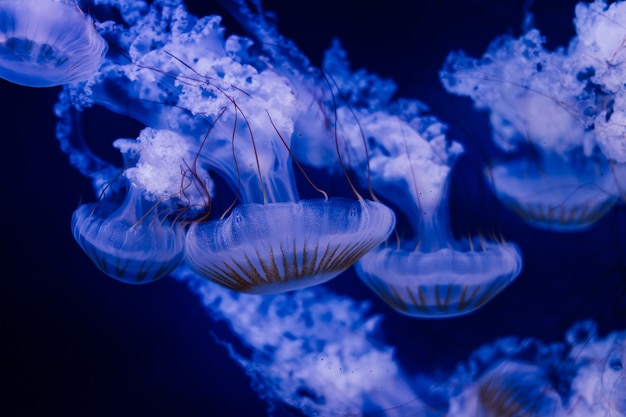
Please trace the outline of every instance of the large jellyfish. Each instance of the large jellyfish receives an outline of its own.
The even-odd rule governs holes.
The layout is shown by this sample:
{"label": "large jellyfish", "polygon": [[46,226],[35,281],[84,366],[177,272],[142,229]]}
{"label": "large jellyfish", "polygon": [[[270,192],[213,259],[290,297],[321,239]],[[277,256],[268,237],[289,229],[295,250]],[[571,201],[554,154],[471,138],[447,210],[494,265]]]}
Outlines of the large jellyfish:
{"label": "large jellyfish", "polygon": [[94,74],[102,63],[107,50],[107,44],[97,33],[92,19],[81,10],[75,0],[5,0],[0,3],[0,77],[17,84],[35,87],[47,87],[85,80]]}
{"label": "large jellyfish", "polygon": [[607,133],[601,125],[620,123],[610,121],[617,108],[612,84],[620,85],[614,79],[620,73],[606,70],[615,57],[602,50],[606,45],[596,45],[588,32],[609,30],[611,35],[604,37],[614,52],[620,52],[617,32],[605,28],[612,19],[597,14],[606,4],[598,0],[591,6],[578,6],[576,21],[578,36],[573,39],[567,49],[561,48],[551,51],[544,46],[545,40],[537,29],[531,29],[519,38],[502,37],[494,41],[481,59],[468,58],[463,52],[450,53],[440,76],[445,88],[450,92],[471,97],[477,108],[488,110],[495,143],[505,152],[515,154],[492,163],[487,175],[501,201],[533,225],[554,230],[573,231],[586,229],[603,216],[617,201],[618,190],[610,161],[615,158],[604,151]]}
{"label": "large jellyfish", "polygon": [[[362,182],[371,186],[373,192],[391,203],[402,215],[404,221],[398,229],[397,238],[367,253],[357,262],[357,272],[363,281],[388,304],[402,313],[416,317],[447,317],[468,313],[480,307],[502,290],[520,273],[522,264],[519,249],[513,244],[487,241],[480,237],[463,240],[454,239],[449,224],[447,190],[452,165],[463,150],[460,144],[446,138],[444,125],[432,117],[419,115],[424,105],[412,101],[390,102],[394,85],[362,72],[350,73],[344,52],[336,45],[326,56],[325,69],[334,82],[337,96],[346,98],[347,102],[336,110],[336,129],[345,141],[346,153],[354,169],[361,174]],[[368,150],[362,150],[365,142]]]}
{"label": "large jellyfish", "polygon": [[[203,199],[204,218],[211,215],[213,196],[205,185],[210,170],[224,179],[241,203],[225,213],[221,220],[192,221],[183,213],[179,219],[192,223],[186,232],[185,258],[190,267],[200,275],[230,289],[254,293],[271,293],[296,289],[326,281],[348,268],[365,253],[386,239],[394,225],[394,216],[390,209],[377,202],[326,197],[315,200],[300,200],[294,178],[290,139],[293,133],[293,120],[304,110],[289,80],[254,56],[252,41],[233,36],[225,40],[217,17],[198,19],[188,16],[180,2],[156,2],[126,30],[118,25],[109,25],[104,35],[116,46],[117,55],[107,61],[97,76],[83,86],[69,90],[74,100],[85,105],[98,104],[141,121],[158,132],[175,129],[177,139],[162,148],[160,156],[146,160],[143,145],[133,151],[139,160],[124,174],[156,207],[164,197],[190,209],[194,200]],[[162,184],[178,169],[180,189],[163,193]],[[173,159],[169,148],[190,150]],[[86,241],[82,227],[75,227],[79,242]],[[90,222],[80,211],[75,217],[76,222]],[[185,207],[171,207],[172,211],[183,212]],[[138,226],[146,219],[135,219]],[[136,203],[133,198],[123,206]],[[116,215],[108,221],[118,222]],[[331,136],[317,140],[333,140]],[[169,227],[166,220],[160,227]]]}

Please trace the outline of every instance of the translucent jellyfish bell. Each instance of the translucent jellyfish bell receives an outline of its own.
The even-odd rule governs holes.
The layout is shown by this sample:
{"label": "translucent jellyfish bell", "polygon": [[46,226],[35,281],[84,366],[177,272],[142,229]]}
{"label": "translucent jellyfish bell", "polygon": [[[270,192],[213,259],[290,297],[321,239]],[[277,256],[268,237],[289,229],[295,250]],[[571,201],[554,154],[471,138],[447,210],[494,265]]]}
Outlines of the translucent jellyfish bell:
{"label": "translucent jellyfish bell", "polygon": [[543,154],[538,161],[521,158],[496,163],[486,171],[487,179],[492,182],[496,194],[502,203],[533,226],[556,231],[575,231],[587,229],[605,215],[617,202],[615,177],[611,172],[610,165],[603,160],[596,160],[589,158],[581,158],[577,161],[567,161],[555,154]]}
{"label": "translucent jellyfish bell", "polygon": [[467,386],[460,395],[451,398],[449,415],[457,417],[533,416],[562,415],[561,399],[556,391],[551,385],[550,378],[542,368],[533,364],[516,361],[502,361],[485,372],[478,381]]}
{"label": "translucent jellyfish bell", "polygon": [[197,273],[225,287],[239,291],[258,294],[275,293],[298,289],[327,281],[350,267],[362,256],[390,234],[394,216],[385,206],[371,201],[332,198],[267,204],[246,204],[236,207],[227,219],[202,224],[192,225],[187,235],[187,261]]}
{"label": "translucent jellyfish bell", "polygon": [[[246,109],[246,114],[264,114],[265,118],[248,117],[235,128],[235,139],[231,142],[222,140],[233,134],[232,127],[228,127],[235,119],[228,120],[224,114],[209,134],[217,136],[208,141],[200,159],[223,176],[232,185],[242,204],[234,208],[226,219],[192,224],[186,234],[186,261],[196,273],[227,288],[238,291],[259,294],[284,292],[322,283],[336,276],[354,264],[360,257],[386,239],[391,232],[396,219],[393,212],[382,204],[361,199],[327,198],[311,200],[300,200],[296,189],[289,146],[280,138],[291,137],[291,120],[279,131],[272,118],[254,103],[245,101],[242,97],[237,109]],[[288,102],[290,92],[284,91],[284,102]]]}
{"label": "translucent jellyfish bell", "polygon": [[17,84],[35,87],[50,87],[87,79],[98,70],[103,61],[107,48],[106,42],[97,34],[92,19],[82,12],[74,1],[62,0],[5,0],[0,3],[0,77]]}
{"label": "translucent jellyfish bell", "polygon": [[125,283],[136,284],[150,283],[166,276],[182,262],[184,255],[184,229],[177,224],[173,225],[159,218],[155,203],[145,200],[140,189],[130,185],[126,198],[122,205],[116,209],[112,208],[112,203],[106,201],[81,205],[74,213],[72,219],[72,229],[76,241],[100,270],[109,276]]}
{"label": "translucent jellyfish bell", "polygon": [[378,116],[359,118],[359,125],[370,142],[371,185],[376,192],[393,203],[404,215],[411,229],[409,233],[400,231],[401,237],[397,244],[382,245],[366,254],[357,262],[356,269],[361,279],[388,304],[399,312],[415,317],[438,318],[466,314],[482,306],[508,285],[519,274],[522,265],[520,251],[515,245],[502,242],[491,242],[478,238],[467,240],[455,240],[450,230],[448,210],[447,187],[451,166],[463,148],[457,143],[448,143],[443,133],[444,125],[427,118],[413,120],[413,125],[402,123],[396,118]]}
{"label": "translucent jellyfish bell", "polygon": [[585,321],[577,324],[567,332],[567,340],[571,347],[569,357],[577,366],[577,373],[572,382],[572,390],[577,401],[572,401],[573,408],[580,413],[572,415],[610,415],[622,416],[626,414],[626,331],[614,332],[601,339],[597,334],[596,325],[590,321]]}

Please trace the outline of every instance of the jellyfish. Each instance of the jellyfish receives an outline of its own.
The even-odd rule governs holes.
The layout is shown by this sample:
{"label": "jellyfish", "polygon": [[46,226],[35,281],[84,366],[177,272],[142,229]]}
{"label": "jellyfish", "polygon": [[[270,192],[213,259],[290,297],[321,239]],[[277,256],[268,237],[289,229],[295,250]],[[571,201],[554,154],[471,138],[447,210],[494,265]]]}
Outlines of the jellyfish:
{"label": "jellyfish", "polygon": [[[306,225],[345,218],[335,213],[336,198],[314,200],[327,202],[328,216],[315,203],[313,211],[308,206],[313,200],[301,200],[306,183],[295,161],[328,168],[323,179],[337,183],[336,173],[360,180],[358,191],[365,195],[369,178],[374,190],[371,199],[377,198],[396,209],[398,239],[391,238],[383,248],[406,248],[405,253],[419,252],[422,258],[443,252],[432,247],[452,248],[452,253],[472,254],[490,264],[488,269],[497,271],[496,265],[491,263],[480,237],[465,241],[436,239],[445,207],[450,203],[446,188],[460,148],[443,136],[443,126],[431,119],[415,116],[409,108],[421,106],[415,101],[390,102],[394,93],[392,83],[372,77],[344,78],[329,70],[328,84],[341,89],[334,107],[331,98],[325,115],[298,107],[293,111],[290,106],[323,104],[297,84],[297,76],[287,77],[276,59],[256,54],[268,44],[280,50],[284,44],[272,40],[246,48],[251,42],[244,38],[228,38],[225,43],[218,34],[223,31],[216,17],[204,19],[205,26],[176,6],[176,1],[154,2],[155,8],[140,0],[102,0],[94,2],[97,14],[106,12],[109,5],[118,4],[116,11],[125,20],[120,24],[109,22],[97,23],[98,29],[108,41],[116,41],[100,71],[84,84],[64,87],[62,103],[75,107],[69,110],[58,106],[58,115],[67,116],[91,106],[102,106],[151,126],[132,139],[115,142],[119,150],[130,155],[123,167],[117,167],[118,181],[110,168],[88,155],[78,146],[69,154],[73,164],[81,164],[81,172],[96,182],[96,194],[102,196],[97,203],[79,211],[81,224],[112,218],[117,223],[127,221],[117,215],[117,210],[137,210],[126,231],[143,231],[145,225],[156,226],[158,231],[146,231],[153,237],[164,230],[208,229],[232,241],[242,233],[247,238],[254,229],[246,226],[247,222],[263,217],[260,222],[273,227],[260,227],[257,236],[265,237],[272,231],[291,231],[295,221],[280,222],[279,215],[299,217],[304,211],[311,214]],[[232,292],[201,277],[185,265],[171,272],[175,277],[183,277],[202,299],[211,321],[196,309],[197,316],[187,315],[195,307],[187,295],[188,289],[171,280],[161,280],[154,291],[141,291],[117,286],[116,295],[133,292],[132,297],[109,297],[100,304],[84,303],[84,297],[64,298],[79,305],[88,318],[89,308],[108,321],[122,317],[126,323],[110,327],[124,337],[107,337],[129,346],[127,337],[141,332],[128,332],[127,324],[148,331],[153,327],[159,331],[150,334],[149,340],[166,340],[171,334],[163,322],[172,323],[176,343],[157,343],[158,348],[142,350],[146,354],[135,357],[138,366],[128,366],[128,361],[107,361],[116,365],[141,395],[126,397],[123,391],[106,391],[119,386],[120,373],[110,374],[114,381],[102,377],[100,395],[116,399],[112,403],[104,401],[113,414],[124,408],[127,414],[151,414],[144,406],[163,414],[180,414],[180,410],[206,412],[206,395],[216,395],[206,384],[228,385],[236,371],[219,375],[226,350],[253,380],[253,388],[276,408],[271,414],[287,414],[297,408],[304,414],[451,415],[446,409],[450,395],[448,375],[440,376],[456,353],[463,355],[485,336],[504,331],[527,335],[545,331],[550,322],[572,320],[569,313],[586,314],[597,299],[598,292],[585,291],[580,305],[571,305],[572,293],[581,293],[576,274],[561,271],[558,275],[541,266],[534,270],[546,284],[524,293],[524,285],[530,280],[521,280],[504,295],[521,301],[512,307],[500,302],[487,314],[433,323],[415,320],[409,327],[405,318],[375,306],[385,317],[372,317],[365,314],[369,300],[355,302],[351,297],[361,298],[359,282],[337,281],[349,295],[337,295],[323,286],[278,295],[252,296]],[[553,409],[538,407],[528,403],[529,395],[552,401],[555,389],[554,375],[521,358],[502,365],[490,357],[488,369],[466,393],[480,391],[481,406],[470,406],[467,413],[493,414],[497,411],[558,415]],[[591,234],[569,237],[557,236],[563,247],[547,251],[541,260],[572,265],[568,257],[601,259],[607,268],[615,266],[613,253],[591,256],[590,245],[595,250],[605,249],[602,231],[607,231],[605,222]],[[618,350],[611,350],[610,360],[604,362],[601,355],[594,356],[588,365],[606,376],[601,392],[590,396],[562,403],[567,407],[598,399],[616,415],[619,408],[620,389]],[[155,354],[174,359],[176,355],[162,355],[164,345],[176,349],[180,366],[189,365],[197,371],[198,379],[193,378],[184,398],[160,383],[168,378],[151,378],[163,367],[153,366]],[[146,275],[137,255],[127,245],[128,253],[112,252],[116,241],[99,236],[84,246],[110,271],[125,263],[133,281],[140,275]],[[40,216],[46,207],[53,207],[47,197],[60,195],[39,186],[37,209],[21,224],[19,236],[29,236],[23,227],[34,224],[54,225],[49,216]],[[15,159],[36,163],[39,172],[45,165],[36,152],[26,152],[7,140],[7,148]],[[12,204],[19,208],[24,190],[32,190],[32,176],[13,176],[20,186],[11,190]],[[423,400],[433,378],[429,371],[436,367],[441,397],[434,403]],[[210,352],[200,336],[207,324],[225,349]],[[45,393],[51,398],[61,392],[61,403],[47,404],[48,409],[68,408],[62,392],[77,392],[61,383]],[[47,280],[43,288],[65,293],[74,283],[70,280]],[[613,287],[608,276],[589,275],[590,288]],[[272,95],[259,92],[264,84],[285,100],[287,109],[271,101]],[[265,240],[241,240],[226,248],[229,255],[247,245]],[[181,336],[189,335],[200,356],[180,346]],[[264,263],[274,275],[280,275],[285,262]],[[234,400],[244,404],[245,386],[230,385],[237,394]],[[103,130],[121,119],[106,113],[107,119],[96,127]],[[420,270],[416,269],[401,282],[421,282]],[[424,355],[421,347],[430,343],[440,350],[434,355]],[[282,173],[290,170],[298,177],[296,193],[291,179],[284,179]],[[210,404],[214,413],[230,400],[219,398]],[[46,245],[30,240],[28,256]],[[219,204],[229,205],[233,193],[238,199],[233,209],[219,210]],[[37,180],[38,185],[56,177],[47,170]],[[129,314],[122,304],[125,300],[143,314]],[[327,234],[336,242],[344,236],[334,227]],[[441,281],[450,283],[450,269],[443,265]],[[296,274],[305,256],[297,254],[287,266],[297,263]],[[535,237],[543,246],[528,248],[533,259],[541,248],[550,248]],[[285,281],[268,291],[296,288]],[[412,75],[417,79],[428,66],[421,63]],[[477,268],[470,268],[463,282],[471,281]],[[385,271],[377,270],[377,282],[385,283]],[[164,146],[153,149],[149,142],[161,139]],[[41,259],[53,259],[49,252],[39,250]],[[592,372],[580,372],[580,386]],[[21,282],[30,268],[19,267]],[[623,249],[621,239],[611,247],[616,251]],[[392,39],[394,47],[410,35],[403,34],[402,39]],[[211,184],[211,178],[221,179],[228,184]],[[355,208],[348,216],[363,219]],[[163,298],[141,299],[160,292]],[[215,370],[206,380],[206,365]],[[377,328],[385,332],[386,342],[380,339]],[[416,337],[419,331],[429,327],[424,337]],[[25,349],[29,363],[37,359]],[[143,249],[154,257],[163,252]],[[140,376],[135,382],[132,378],[133,367]],[[431,216],[420,214],[421,210],[437,212]],[[277,158],[265,147],[276,147]],[[63,137],[72,139],[72,132],[63,131]],[[256,98],[272,105],[251,103]],[[189,214],[197,209],[202,220]],[[301,72],[300,77],[307,80],[311,73]],[[387,169],[396,175],[382,178]],[[213,320],[223,321],[228,325],[216,326]],[[407,360],[417,362],[416,366],[405,366]],[[33,393],[33,388],[24,384],[25,392]],[[237,263],[248,268],[247,258]],[[376,36],[383,36],[388,30],[378,30]],[[547,308],[554,309],[550,315],[542,314]],[[79,241],[90,233],[80,232]],[[235,277],[241,278],[243,272],[236,270]],[[19,325],[34,334],[32,327]],[[224,233],[225,226],[236,232]],[[64,271],[73,266],[63,263]],[[257,270],[264,269],[259,259]],[[102,352],[112,345],[103,344]],[[363,83],[373,88],[363,90]],[[175,267],[178,257],[168,267]],[[559,290],[550,293],[551,285]],[[94,365],[102,365],[100,357]],[[54,350],[54,343],[45,345]],[[584,262],[591,269],[592,262]]]}
{"label": "jellyfish", "polygon": [[80,205],[72,215],[72,229],[75,239],[96,266],[105,274],[124,283],[137,284],[149,283],[169,275],[182,262],[184,254],[184,233],[182,227],[160,219],[154,203],[146,200],[142,195],[142,190],[131,184],[125,199],[120,207],[113,207],[111,202],[100,202]]}
{"label": "jellyfish", "polygon": [[[223,112],[217,125],[212,126],[210,134],[216,137],[206,142],[207,147],[200,156],[200,161],[220,173],[231,186],[241,202],[227,217],[220,220],[192,224],[186,234],[186,263],[198,274],[230,289],[249,293],[264,294],[293,290],[327,281],[350,267],[362,256],[387,238],[395,223],[394,213],[383,204],[363,199],[327,198],[300,201],[295,183],[289,140],[293,133],[292,102],[295,98],[284,81],[274,75],[265,73],[259,83],[268,91],[281,97],[282,106],[274,105],[271,112],[265,107],[271,98],[262,96],[260,91],[252,98],[240,96],[232,116]],[[238,122],[235,115],[240,111],[242,121]],[[236,156],[234,160],[228,158],[231,152]],[[280,127],[275,123],[282,120]]]}
{"label": "jellyfish", "polygon": [[531,225],[548,230],[571,232],[586,230],[599,220],[613,207],[617,200],[615,194],[615,177],[610,166],[603,157],[599,160],[583,157],[573,157],[567,162],[554,153],[540,155],[539,160],[531,158],[517,157],[492,162],[490,167],[485,170],[485,176],[489,179],[498,198],[503,204]]}
{"label": "jellyfish", "polygon": [[[372,186],[378,194],[392,202],[403,214],[411,230],[403,235],[395,246],[391,244],[382,245],[362,257],[357,264],[357,272],[361,279],[388,304],[401,313],[414,317],[438,318],[466,314],[477,309],[494,297],[514,280],[522,269],[520,250],[513,243],[485,241],[481,236],[464,240],[454,240],[450,229],[446,196],[451,166],[462,150],[458,143],[447,144],[440,124],[433,124],[422,135],[378,120],[360,120],[366,135],[374,141],[384,137],[387,154],[371,149]],[[405,154],[401,147],[394,149],[389,146],[395,130],[400,146],[404,140],[408,150]]]}
{"label": "jellyfish", "polygon": [[[492,162],[486,176],[501,201],[533,226],[558,231],[575,231],[587,229],[605,215],[617,201],[618,191],[610,159],[600,145],[605,135],[599,127],[600,119],[610,119],[614,106],[612,87],[600,78],[595,61],[601,62],[602,57],[594,56],[592,48],[580,50],[587,40],[574,38],[567,49],[547,50],[544,45],[545,40],[537,29],[530,29],[519,38],[502,37],[494,41],[481,59],[468,58],[463,52],[454,52],[449,55],[439,76],[448,92],[471,97],[476,108],[488,110],[494,143],[508,155]],[[596,9],[603,2],[596,2]]]}
{"label": "jellyfish", "polygon": [[580,3],[575,8],[575,21],[577,36],[571,41],[569,58],[579,67],[585,67],[589,76],[589,82],[597,91],[597,97],[593,111],[593,127],[596,144],[604,156],[609,160],[611,171],[615,178],[618,194],[622,201],[626,201],[626,150],[623,129],[626,118],[624,107],[626,91],[623,83],[625,58],[622,41],[626,33],[626,5],[622,2],[615,2],[609,5],[605,1],[597,0],[588,4]]}
{"label": "jellyfish", "polygon": [[530,416],[564,415],[560,397],[557,392],[552,386],[549,376],[539,365],[518,361],[505,360],[495,364],[488,370],[475,382],[467,386],[461,394],[451,398],[449,416],[467,417]]}
{"label": "jellyfish", "polygon": [[93,75],[102,63],[108,47],[103,38],[98,35],[92,19],[81,10],[74,0],[5,0],[0,3],[0,77],[15,84],[34,87],[51,87],[85,80]]}

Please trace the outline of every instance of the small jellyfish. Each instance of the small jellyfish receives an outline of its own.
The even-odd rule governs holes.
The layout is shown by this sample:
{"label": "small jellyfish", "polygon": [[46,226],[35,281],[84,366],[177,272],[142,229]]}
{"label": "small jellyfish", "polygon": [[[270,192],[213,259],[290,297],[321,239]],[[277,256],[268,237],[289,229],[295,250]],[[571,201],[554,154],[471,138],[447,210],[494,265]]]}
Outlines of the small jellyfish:
{"label": "small jellyfish", "polygon": [[501,361],[490,368],[475,382],[466,387],[460,395],[451,398],[448,416],[463,417],[521,417],[560,416],[562,411],[561,400],[556,390],[551,386],[550,380],[542,368],[533,364],[516,361]]}
{"label": "small jellyfish", "polygon": [[470,97],[476,108],[488,110],[494,143],[509,155],[508,160],[496,161],[486,173],[501,201],[533,226],[558,231],[576,231],[588,228],[605,215],[618,200],[619,192],[611,156],[607,152],[610,133],[609,125],[619,132],[623,130],[621,111],[615,103],[615,82],[622,78],[614,71],[619,65],[605,62],[617,56],[606,53],[605,47],[595,47],[593,37],[586,32],[600,30],[599,38],[613,44],[615,52],[622,51],[623,34],[619,35],[598,24],[599,19],[604,26],[612,19],[601,19],[598,13],[606,5],[602,2],[595,2],[588,17],[583,14],[586,6],[577,7],[577,35],[567,48],[545,49],[543,36],[534,28],[518,38],[502,37],[492,43],[481,59],[468,58],[463,52],[451,52],[440,74],[441,81],[449,92]]}
{"label": "small jellyfish", "polygon": [[97,71],[103,61],[108,48],[106,42],[97,33],[92,19],[82,11],[74,1],[66,0],[5,0],[0,2],[0,77],[16,84],[34,87],[51,87],[85,80]]}
{"label": "small jellyfish", "polygon": [[608,212],[617,201],[615,177],[611,172],[610,166],[602,157],[598,160],[584,157],[574,161],[566,161],[556,154],[542,154],[539,161],[523,158],[515,158],[511,160],[495,162],[485,171],[487,179],[492,182],[495,193],[501,202],[531,225],[540,228],[557,231],[576,231],[588,229]]}
{"label": "small jellyfish", "polygon": [[72,219],[72,231],[77,242],[97,267],[107,275],[125,283],[136,284],[149,283],[169,275],[182,261],[184,256],[184,229],[177,224],[173,225],[159,217],[155,202],[148,201],[142,195],[142,190],[130,184],[124,203],[116,210],[109,201],[104,201],[81,205],[74,213]]}
{"label": "small jellyfish", "polygon": [[[519,249],[512,243],[487,241],[479,237],[466,240],[454,240],[450,231],[446,193],[449,171],[449,167],[443,163],[433,170],[433,161],[427,162],[411,154],[406,156],[399,155],[387,159],[386,166],[394,166],[395,175],[388,171],[381,174],[380,183],[377,184],[375,166],[372,172],[372,186],[379,195],[392,201],[404,215],[411,229],[412,238],[402,238],[395,247],[390,244],[382,245],[363,256],[356,265],[356,270],[360,278],[389,305],[399,312],[413,317],[432,318],[452,317],[469,313],[484,305],[512,282],[521,271],[522,262]],[[444,139],[440,137],[425,143],[436,149]],[[453,159],[460,146],[450,149],[447,157]],[[369,130],[365,123],[361,121],[364,130]],[[391,137],[387,134],[379,137]]]}

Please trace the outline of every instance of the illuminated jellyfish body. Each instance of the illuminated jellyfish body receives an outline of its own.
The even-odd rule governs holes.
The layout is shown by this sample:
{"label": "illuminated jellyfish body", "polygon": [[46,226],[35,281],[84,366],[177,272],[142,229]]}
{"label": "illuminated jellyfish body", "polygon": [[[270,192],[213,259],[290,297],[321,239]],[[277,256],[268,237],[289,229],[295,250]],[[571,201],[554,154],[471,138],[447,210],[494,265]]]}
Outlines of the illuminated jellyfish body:
{"label": "illuminated jellyfish body", "polygon": [[510,361],[506,360],[495,364],[476,381],[468,386],[461,394],[452,398],[450,404],[449,416],[462,417],[539,416],[562,416],[561,398],[553,387],[545,369],[537,365],[518,361]]}
{"label": "illuminated jellyfish body", "polygon": [[468,58],[463,52],[450,53],[440,77],[448,92],[471,97],[477,109],[488,109],[494,142],[507,153],[514,153],[515,157],[493,162],[493,167],[486,171],[488,179],[493,181],[496,194],[504,203],[534,226],[561,231],[574,231],[587,228],[603,216],[616,203],[617,187],[609,160],[599,145],[605,135],[598,125],[601,119],[609,120],[614,108],[611,90],[598,77],[599,73],[590,61],[602,61],[601,57],[593,59],[590,48],[582,48],[586,40],[574,38],[568,50],[561,48],[554,51],[545,50],[540,32],[533,29],[517,39],[503,37],[493,42],[481,59]]}
{"label": "illuminated jellyfish body", "polygon": [[596,326],[591,320],[576,323],[566,334],[566,342],[546,344],[532,338],[521,339],[512,337],[497,340],[474,351],[466,363],[461,364],[446,384],[450,399],[447,415],[451,417],[526,416],[583,417],[626,416],[626,386],[623,366],[626,335],[624,331],[612,333],[601,339],[596,333]]}
{"label": "illuminated jellyfish body", "polygon": [[[306,108],[296,99],[296,87],[254,55],[252,41],[234,36],[224,40],[218,17],[198,19],[187,14],[180,2],[156,1],[133,21],[133,26],[127,30],[123,25],[107,25],[102,34],[111,42],[115,42],[117,55],[106,61],[98,75],[84,86],[74,86],[67,89],[74,101],[86,106],[96,104],[140,121],[157,132],[176,131],[171,145],[162,147],[161,155],[146,161],[141,150],[136,150],[140,160],[126,176],[135,184],[140,177],[150,177],[153,173],[178,171],[180,190],[168,192],[181,204],[191,207],[189,194],[203,190],[208,171],[215,172],[225,180],[241,203],[223,219],[203,222],[192,221],[186,232],[185,262],[198,274],[229,289],[253,293],[273,293],[292,290],[320,283],[332,278],[351,266],[362,255],[385,240],[393,228],[395,219],[392,211],[383,205],[372,201],[328,198],[300,201],[294,179],[290,149],[293,121]],[[158,189],[160,182],[157,175],[140,186],[146,196],[165,197]],[[189,151],[188,155],[168,160],[170,149],[176,149],[179,139]],[[204,201],[205,217],[210,216],[212,194],[205,191]]]}
{"label": "illuminated jellyfish body", "polygon": [[533,226],[555,231],[573,231],[587,229],[606,214],[615,205],[614,186],[614,178],[608,164],[604,163],[595,164],[586,157],[579,158],[579,161],[566,163],[556,153],[542,154],[540,161],[518,158],[507,161],[495,162],[486,172],[487,177],[492,181],[497,197],[510,209]]}
{"label": "illuminated jellyfish body", "polygon": [[108,203],[94,203],[82,205],[75,211],[72,220],[72,229],[76,240],[89,257],[100,270],[109,276],[125,283],[139,284],[152,282],[169,274],[182,262],[184,253],[184,235],[182,227],[173,227],[160,219],[152,203],[145,201],[141,196],[141,191],[131,185],[126,200],[117,210],[112,211]]}
{"label": "illuminated jellyfish body", "polygon": [[327,281],[350,267],[362,256],[390,233],[393,223],[393,215],[383,205],[369,201],[332,198],[326,199],[261,204],[253,203],[239,206],[224,220],[192,225],[187,234],[187,262],[198,274],[233,290],[259,294],[274,293],[298,289]]}
{"label": "illuminated jellyfish body", "polygon": [[[312,200],[299,200],[295,184],[289,148],[282,138],[291,137],[293,128],[290,120],[279,129],[275,123],[277,106],[272,113],[265,112],[263,101],[247,101],[242,97],[237,102],[237,111],[244,111],[243,115],[256,114],[262,117],[247,117],[238,123],[224,112],[218,123],[211,128],[210,136],[200,157],[200,161],[221,174],[232,186],[242,204],[234,208],[228,217],[222,220],[192,224],[187,232],[186,245],[186,262],[196,273],[229,289],[256,294],[276,293],[302,288],[329,280],[351,266],[362,256],[387,238],[396,222],[393,212],[382,204],[361,199],[327,198]],[[290,99],[290,90],[279,93],[286,104]],[[273,93],[281,89],[279,84],[272,88]],[[233,151],[235,160],[227,158]],[[268,79],[262,83],[268,85],[272,81]]]}
{"label": "illuminated jellyfish body", "polygon": [[97,71],[103,60],[107,50],[107,44],[97,33],[91,18],[81,11],[75,1],[61,0],[5,0],[0,3],[0,77],[17,84],[35,87],[50,87],[85,80]]}
{"label": "illuminated jellyfish body", "polygon": [[[178,223],[172,223],[161,213],[162,205],[153,195],[149,195],[141,186],[155,179],[142,177],[143,172],[139,169],[154,155],[155,148],[170,140],[166,145],[178,144],[172,156],[172,148],[168,148],[170,159],[179,160],[185,152],[184,144],[171,132],[156,132],[146,128],[137,141],[119,140],[116,145],[125,152],[126,159],[130,161],[140,147],[144,152],[137,163],[138,167],[127,169],[126,174],[128,183],[125,200],[117,207],[114,200],[104,198],[99,202],[80,205],[72,216],[72,229],[75,239],[93,262],[100,270],[109,276],[125,283],[138,284],[149,283],[168,275],[179,266],[184,257],[184,228]],[[162,171],[156,178],[160,188],[158,197],[168,195],[167,176]]]}
{"label": "illuminated jellyfish body", "polygon": [[[449,317],[468,313],[482,306],[508,285],[520,273],[522,264],[519,249],[513,244],[490,242],[478,238],[462,241],[455,241],[450,233],[446,194],[450,166],[442,164],[437,166],[423,157],[429,149],[416,149],[407,155],[400,154],[390,157],[372,153],[372,187],[380,196],[390,200],[405,216],[411,228],[411,238],[401,239],[398,245],[381,246],[367,254],[357,263],[357,272],[363,281],[388,304],[399,312],[415,317]],[[460,149],[445,149],[443,135],[426,142],[416,134],[410,135],[405,132],[404,136],[408,141],[423,142],[422,148],[432,146],[430,157],[445,157],[448,163]],[[368,137],[389,137],[391,126],[369,126],[366,120],[360,122]],[[393,165],[393,170],[385,168]]]}
{"label": "illuminated jellyfish body", "polygon": [[[348,103],[337,108],[336,129],[345,149],[346,158],[354,171],[362,174],[362,183],[370,185],[376,195],[391,203],[402,215],[405,227],[397,229],[399,239],[380,246],[365,254],[356,264],[356,270],[360,278],[388,304],[399,312],[415,317],[449,317],[468,313],[482,306],[511,282],[520,272],[522,263],[519,249],[513,244],[489,242],[479,238],[467,240],[454,240],[450,230],[446,192],[452,165],[463,150],[460,144],[445,138],[445,127],[432,117],[419,116],[422,107],[420,103],[408,101],[395,103],[389,102],[394,90],[393,84],[362,72],[351,74],[343,51],[336,44],[326,55],[325,69],[338,91],[336,96],[348,98]],[[317,164],[325,162],[318,155],[328,153],[327,149],[315,149],[316,142],[304,152],[309,156],[308,163]],[[322,129],[315,121],[301,124],[302,128],[315,132]]]}

